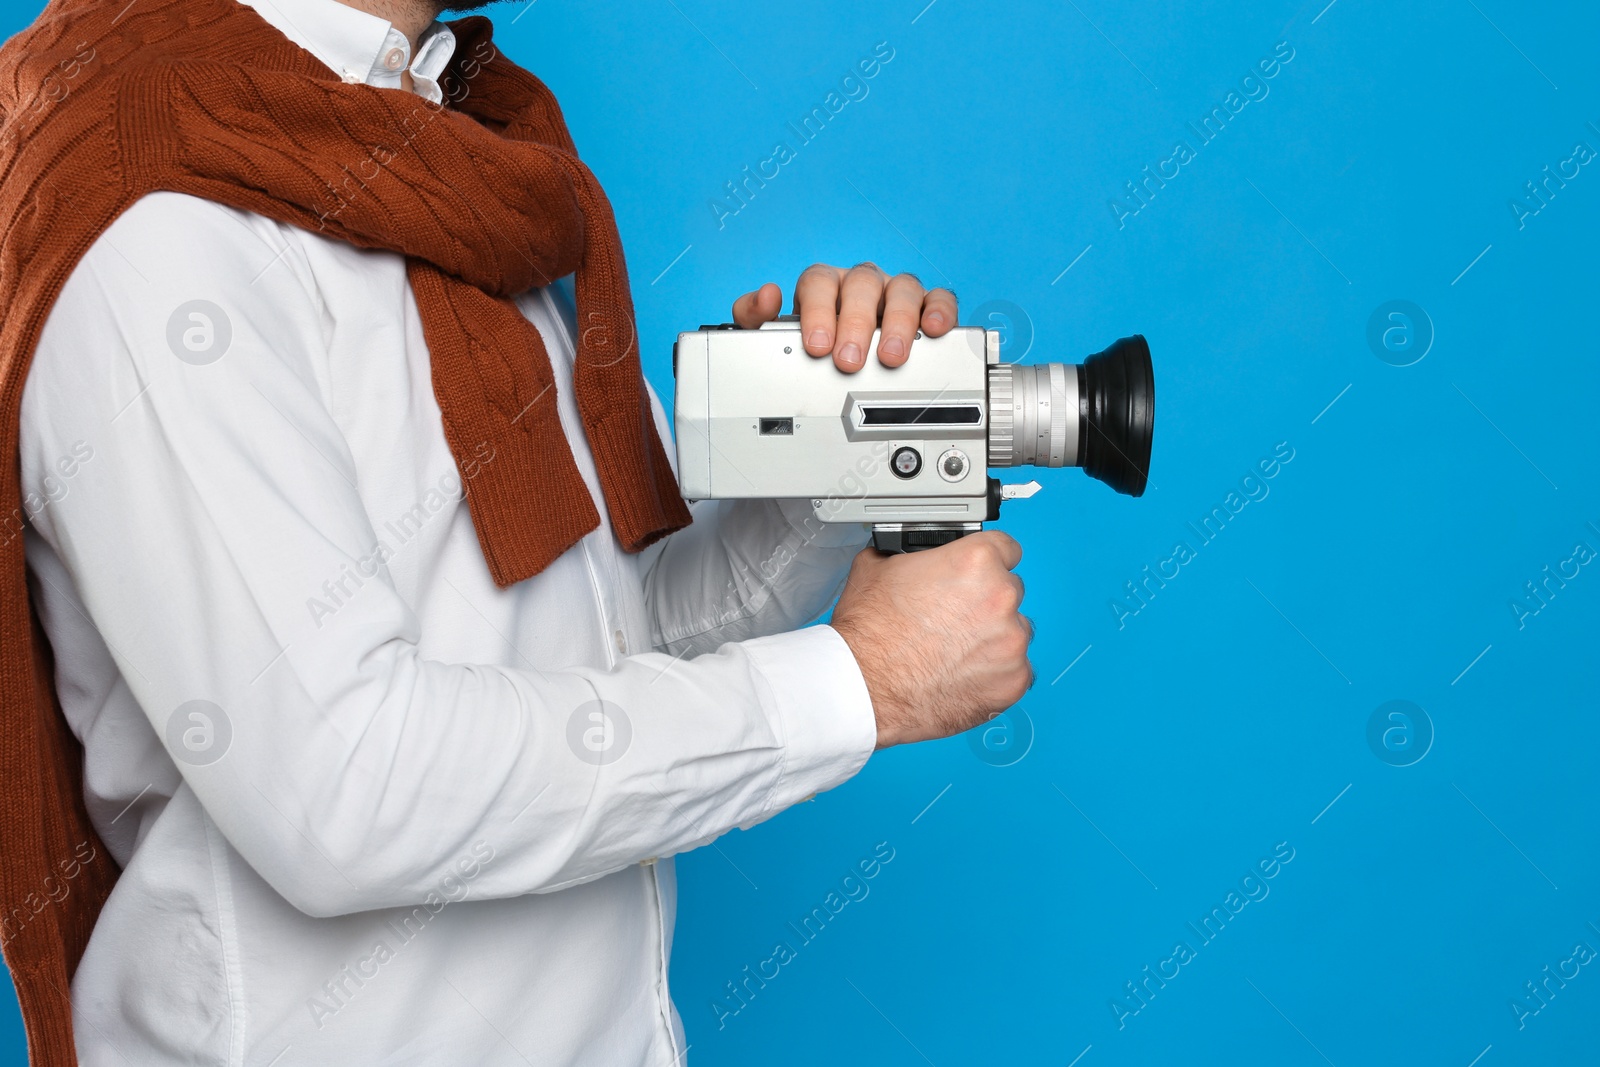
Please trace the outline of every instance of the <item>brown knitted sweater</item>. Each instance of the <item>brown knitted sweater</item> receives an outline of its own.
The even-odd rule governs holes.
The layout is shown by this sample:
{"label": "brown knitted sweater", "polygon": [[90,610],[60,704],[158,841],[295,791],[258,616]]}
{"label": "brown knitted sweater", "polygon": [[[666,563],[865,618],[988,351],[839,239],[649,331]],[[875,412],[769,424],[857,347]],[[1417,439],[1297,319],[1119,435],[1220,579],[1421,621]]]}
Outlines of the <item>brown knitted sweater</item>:
{"label": "brown knitted sweater", "polygon": [[558,420],[551,369],[540,336],[511,303],[515,294],[573,273],[580,325],[573,387],[616,536],[633,552],[690,521],[653,424],[638,359],[630,293],[613,213],[595,178],[578,159],[558,107],[546,86],[496,52],[486,18],[454,23],[459,48],[443,83],[449,102],[438,108],[408,93],[348,84],[235,0],[53,0],[34,25],[0,51],[0,478],[0,928],[36,1065],[74,1064],[69,982],[118,873],[89,823],[82,795],[82,751],[58,709],[50,648],[29,607],[18,452],[19,406],[30,362],[53,301],[84,252],[121,212],[148,192],[173,191],[196,195],[366,247],[402,252],[423,322],[446,437],[460,464],[491,443],[498,460],[478,469],[468,503],[488,569],[501,586],[535,575],[599,522]]}

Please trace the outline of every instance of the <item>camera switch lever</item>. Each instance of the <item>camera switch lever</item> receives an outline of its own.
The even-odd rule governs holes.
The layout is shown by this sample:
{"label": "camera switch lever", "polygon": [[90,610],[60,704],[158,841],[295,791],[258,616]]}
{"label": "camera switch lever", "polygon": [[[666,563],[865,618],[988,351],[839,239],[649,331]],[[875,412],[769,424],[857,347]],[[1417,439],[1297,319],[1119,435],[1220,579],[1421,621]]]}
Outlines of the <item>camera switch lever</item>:
{"label": "camera switch lever", "polygon": [[1001,488],[1001,500],[1025,499],[1031,497],[1041,490],[1041,485],[1035,479],[1025,483],[1004,484]]}

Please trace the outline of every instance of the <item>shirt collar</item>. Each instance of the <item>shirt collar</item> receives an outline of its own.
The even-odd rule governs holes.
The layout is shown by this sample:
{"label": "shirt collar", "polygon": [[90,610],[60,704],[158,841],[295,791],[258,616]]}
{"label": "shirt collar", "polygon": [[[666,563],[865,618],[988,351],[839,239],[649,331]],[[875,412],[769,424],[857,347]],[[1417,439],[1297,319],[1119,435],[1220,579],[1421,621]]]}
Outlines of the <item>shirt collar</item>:
{"label": "shirt collar", "polygon": [[409,65],[417,93],[436,104],[444,98],[438,80],[453,55],[456,43],[452,30],[436,21],[421,34],[416,57],[412,57],[407,39],[386,20],[334,0],[241,0],[294,43],[307,50],[348,82],[400,89],[402,73]]}

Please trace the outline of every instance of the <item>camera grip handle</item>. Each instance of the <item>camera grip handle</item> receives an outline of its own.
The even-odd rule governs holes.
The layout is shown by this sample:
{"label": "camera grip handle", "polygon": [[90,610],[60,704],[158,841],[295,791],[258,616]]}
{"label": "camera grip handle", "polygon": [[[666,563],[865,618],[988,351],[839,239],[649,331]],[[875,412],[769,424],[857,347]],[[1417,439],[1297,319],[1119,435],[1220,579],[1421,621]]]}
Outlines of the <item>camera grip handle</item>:
{"label": "camera grip handle", "polygon": [[[982,522],[941,523],[933,522],[875,523],[872,530],[874,548],[881,552],[892,554],[925,550],[948,544],[962,537],[982,530]],[[1007,498],[1006,489],[996,477],[987,478],[987,506],[986,521],[998,521],[1001,503]]]}
{"label": "camera grip handle", "polygon": [[893,554],[920,551],[948,544],[966,535],[978,532],[982,529],[982,523],[939,524],[935,523],[887,523],[873,525],[873,547],[882,553]]}

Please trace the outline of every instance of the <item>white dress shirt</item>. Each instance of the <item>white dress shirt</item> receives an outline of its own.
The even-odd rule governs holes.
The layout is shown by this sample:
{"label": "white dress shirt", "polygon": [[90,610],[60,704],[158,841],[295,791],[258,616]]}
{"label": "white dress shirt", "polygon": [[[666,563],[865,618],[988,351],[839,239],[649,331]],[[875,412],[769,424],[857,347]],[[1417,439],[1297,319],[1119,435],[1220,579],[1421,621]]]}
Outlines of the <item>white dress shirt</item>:
{"label": "white dress shirt", "polygon": [[[761,820],[856,773],[874,748],[875,726],[866,688],[847,645],[825,625],[795,631],[827,608],[865,531],[816,526],[802,502],[697,503],[692,526],[640,555],[623,553],[612,533],[571,391],[572,313],[558,289],[533,290],[518,301],[551,353],[561,421],[603,523],[538,576],[503,590],[492,584],[463,498],[494,449],[480,447],[462,478],[444,438],[421,326],[400,255],[361,249],[189,196],[161,192],[141,199],[97,240],[66,283],[45,330],[22,399],[21,457],[32,590],[54,650],[63,709],[85,748],[87,810],[122,873],[72,983],[76,1036],[83,1065],[674,1065],[685,1050],[666,984],[675,893],[670,856]],[[419,92],[433,93],[454,39],[435,26],[415,62],[388,23],[328,0],[255,0],[260,13],[335,69],[392,88],[409,65]]]}

